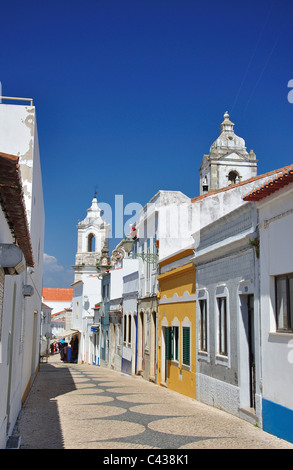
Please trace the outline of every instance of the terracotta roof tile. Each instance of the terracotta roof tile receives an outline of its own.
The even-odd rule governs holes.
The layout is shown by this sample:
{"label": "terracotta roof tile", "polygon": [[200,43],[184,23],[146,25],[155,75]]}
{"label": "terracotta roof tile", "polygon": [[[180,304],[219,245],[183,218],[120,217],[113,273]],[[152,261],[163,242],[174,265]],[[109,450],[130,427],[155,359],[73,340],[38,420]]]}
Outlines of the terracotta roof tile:
{"label": "terracotta roof tile", "polygon": [[73,289],[71,288],[43,288],[42,291],[43,298],[44,302],[53,301],[72,301],[73,295]]}
{"label": "terracotta roof tile", "polygon": [[232,184],[226,187],[216,190],[214,190],[204,194],[191,199],[191,202],[196,202],[201,200],[205,198],[224,191],[227,191],[234,188],[239,187],[266,177],[268,177],[277,173],[281,172],[283,170],[282,168],[278,170],[273,170],[264,174],[253,177],[246,180],[241,181],[240,183]]}
{"label": "terracotta roof tile", "polygon": [[243,198],[244,201],[258,201],[272,194],[276,191],[282,188],[289,183],[293,182],[293,164],[290,165],[283,168],[284,169],[277,170],[277,174],[273,178],[269,178],[265,183],[246,194]]}

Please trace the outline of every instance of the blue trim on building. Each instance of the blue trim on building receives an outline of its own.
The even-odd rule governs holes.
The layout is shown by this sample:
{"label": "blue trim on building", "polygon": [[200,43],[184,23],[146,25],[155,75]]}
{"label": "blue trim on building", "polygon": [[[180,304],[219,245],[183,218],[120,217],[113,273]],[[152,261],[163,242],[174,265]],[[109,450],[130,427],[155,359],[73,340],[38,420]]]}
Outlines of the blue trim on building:
{"label": "blue trim on building", "polygon": [[130,361],[122,357],[121,366],[121,372],[125,373],[129,375],[133,374],[132,373],[132,361]]}
{"label": "blue trim on building", "polygon": [[293,410],[285,407],[276,403],[270,401],[263,398],[262,401],[263,426],[263,430],[276,436],[280,438],[288,441],[293,443]]}
{"label": "blue trim on building", "polygon": [[94,355],[93,358],[92,364],[96,366],[99,366],[100,365],[100,361],[98,356]]}

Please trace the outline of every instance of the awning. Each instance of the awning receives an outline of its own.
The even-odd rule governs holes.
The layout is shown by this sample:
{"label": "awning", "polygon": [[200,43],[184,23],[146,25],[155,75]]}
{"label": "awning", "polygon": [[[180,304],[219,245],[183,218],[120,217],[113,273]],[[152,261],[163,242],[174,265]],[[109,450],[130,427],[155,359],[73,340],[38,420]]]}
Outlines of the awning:
{"label": "awning", "polygon": [[71,329],[70,330],[66,330],[61,333],[58,335],[57,334],[57,338],[62,338],[75,335],[81,332],[79,331],[81,330]]}

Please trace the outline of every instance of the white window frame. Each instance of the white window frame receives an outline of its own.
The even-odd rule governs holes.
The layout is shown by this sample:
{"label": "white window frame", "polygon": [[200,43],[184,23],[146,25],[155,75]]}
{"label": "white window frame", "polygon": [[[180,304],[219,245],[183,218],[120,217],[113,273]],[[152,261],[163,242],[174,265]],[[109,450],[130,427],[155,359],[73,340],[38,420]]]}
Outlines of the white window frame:
{"label": "white window frame", "polygon": [[200,289],[197,294],[197,304],[200,310],[200,301],[206,301],[206,310],[207,308],[206,315],[206,331],[207,329],[206,335],[207,351],[202,350],[200,346],[201,346],[201,314],[200,312],[197,316],[197,330],[198,334],[197,338],[198,350],[198,357],[203,360],[210,361],[210,340],[209,342],[210,336],[209,332],[210,328],[210,323],[209,325],[210,320],[209,309],[210,305],[209,298],[209,293],[207,289]]}
{"label": "white window frame", "polygon": [[[215,345],[215,349],[216,353],[215,362],[217,364],[226,365],[224,366],[230,367],[231,354],[230,353],[230,322],[229,293],[228,289],[226,285],[220,285],[216,287],[215,304],[215,333],[216,331],[215,340],[216,344]],[[220,334],[219,327],[220,316],[219,305],[219,298],[225,298],[226,302],[226,327],[227,355],[220,354],[219,335]]]}
{"label": "white window frame", "polygon": [[[291,272],[289,273],[276,275],[274,276],[275,298],[274,305],[275,303],[275,316],[276,332],[279,333],[293,334],[293,311],[292,313],[293,305],[293,301],[292,296],[290,290],[290,285],[293,280],[293,273]],[[283,315],[287,322],[287,326],[281,325],[280,319],[283,316],[279,315],[281,309],[281,304],[277,301],[281,299],[284,303],[282,310],[286,311],[286,315]],[[285,284],[285,292],[286,296],[285,298],[281,295],[280,288],[278,291],[278,282],[283,281]]]}
{"label": "white window frame", "polygon": [[171,323],[171,327],[174,329],[177,328],[178,334],[178,340],[177,338],[178,344],[178,359],[175,358],[176,346],[175,338],[175,334],[174,333],[173,350],[173,357],[172,364],[177,365],[179,366],[180,360],[180,323],[176,316]]}
{"label": "white window frame", "polygon": [[128,347],[130,347],[132,343],[132,332],[133,328],[132,321],[132,315],[130,312],[127,319],[127,339]]}
{"label": "white window frame", "polygon": [[[182,369],[190,371],[191,370],[192,360],[192,334],[191,323],[187,316],[185,317],[181,324],[180,334],[181,336],[181,367]],[[190,332],[190,339],[189,360],[190,364],[188,365],[183,363],[183,328],[189,328]]]}

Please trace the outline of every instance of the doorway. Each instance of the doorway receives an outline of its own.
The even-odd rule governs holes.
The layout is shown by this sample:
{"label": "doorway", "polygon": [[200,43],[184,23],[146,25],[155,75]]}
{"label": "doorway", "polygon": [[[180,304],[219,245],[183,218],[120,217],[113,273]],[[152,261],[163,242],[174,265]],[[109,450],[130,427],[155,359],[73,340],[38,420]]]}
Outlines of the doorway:
{"label": "doorway", "polygon": [[167,359],[166,340],[166,334],[167,328],[166,326],[162,326],[161,331],[161,368],[160,366],[161,372],[161,383],[163,384],[167,384],[167,379],[168,363]]}
{"label": "doorway", "polygon": [[156,332],[157,334],[156,327],[156,313],[154,310],[151,315],[150,336],[150,376],[155,378],[156,372]]}
{"label": "doorway", "polygon": [[239,371],[240,383],[241,405],[242,408],[249,408],[255,411],[256,374],[255,376],[255,342],[254,319],[254,294],[240,295],[240,304],[242,320],[241,324],[243,329],[238,333],[240,334],[239,338],[247,339],[245,340],[239,341],[240,354]]}
{"label": "doorway", "polygon": [[145,336],[144,313],[145,312],[141,311],[138,316],[138,333],[137,354],[137,372],[138,374],[142,374],[145,368],[145,359],[144,355],[145,345]]}
{"label": "doorway", "polygon": [[248,343],[249,377],[249,387],[250,407],[255,409],[255,346],[254,323],[254,295],[247,295],[248,325]]}

